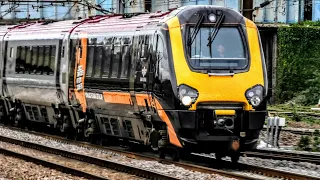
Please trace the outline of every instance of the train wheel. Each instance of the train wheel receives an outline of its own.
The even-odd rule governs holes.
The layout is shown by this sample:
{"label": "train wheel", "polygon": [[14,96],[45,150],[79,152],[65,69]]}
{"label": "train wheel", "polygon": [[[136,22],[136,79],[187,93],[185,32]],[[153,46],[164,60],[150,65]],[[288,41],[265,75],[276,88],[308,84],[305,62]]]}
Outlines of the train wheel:
{"label": "train wheel", "polygon": [[73,138],[73,140],[80,141],[83,139],[83,135],[80,129],[78,128],[76,128],[75,131]]}
{"label": "train wheel", "polygon": [[99,139],[97,143],[98,145],[105,146],[107,143],[106,144],[107,140],[103,137],[99,137]]}
{"label": "train wheel", "polygon": [[165,159],[165,153],[163,148],[160,148],[158,152],[159,154],[159,158],[161,159]]}
{"label": "train wheel", "polygon": [[179,161],[180,157],[180,154],[178,150],[179,149],[173,148],[172,155],[171,157],[173,161]]}
{"label": "train wheel", "polygon": [[4,103],[2,100],[0,103],[0,121],[3,122],[5,121],[6,117],[6,113],[4,105]]}
{"label": "train wheel", "polygon": [[32,131],[36,130],[35,129],[35,126],[33,122],[32,121],[28,121],[27,124],[27,130]]}
{"label": "train wheel", "polygon": [[88,138],[89,143],[96,145],[100,145],[100,138],[96,135],[98,134],[90,134]]}
{"label": "train wheel", "polygon": [[74,137],[76,134],[76,132],[72,126],[71,128],[67,129],[66,134],[65,134],[67,139],[74,139]]}

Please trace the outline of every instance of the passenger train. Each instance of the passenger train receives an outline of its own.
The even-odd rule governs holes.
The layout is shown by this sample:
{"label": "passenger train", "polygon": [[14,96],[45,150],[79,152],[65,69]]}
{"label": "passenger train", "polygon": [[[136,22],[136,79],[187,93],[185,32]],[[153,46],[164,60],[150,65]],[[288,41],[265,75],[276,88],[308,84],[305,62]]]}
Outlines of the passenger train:
{"label": "passenger train", "polygon": [[30,128],[38,127],[58,130],[69,138],[79,139],[107,145],[112,143],[123,144],[132,147],[146,147],[156,152],[163,158],[169,153],[176,161],[181,154],[196,153],[216,153],[216,157],[230,156],[233,161],[238,161],[241,151],[256,149],[260,132],[265,121],[267,102],[267,82],[266,67],[259,32],[256,25],[236,11],[224,7],[208,5],[192,5],[170,10],[167,12],[101,15],[79,20],[69,20],[54,22],[43,21],[31,22],[18,25],[0,27],[1,71],[0,86],[1,90],[0,113],[1,120],[7,124]]}

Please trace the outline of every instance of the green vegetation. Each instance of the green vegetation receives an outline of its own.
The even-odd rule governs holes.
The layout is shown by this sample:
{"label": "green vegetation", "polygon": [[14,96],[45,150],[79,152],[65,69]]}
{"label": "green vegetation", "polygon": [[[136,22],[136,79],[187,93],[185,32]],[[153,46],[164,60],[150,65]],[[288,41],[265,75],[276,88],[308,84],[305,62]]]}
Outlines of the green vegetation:
{"label": "green vegetation", "polygon": [[320,21],[313,21],[307,20],[309,21],[304,21],[299,23],[293,24],[291,25],[294,26],[320,26]]}
{"label": "green vegetation", "polygon": [[301,137],[297,145],[296,150],[308,151],[319,152],[320,152],[320,140],[319,135],[317,136],[313,136],[313,140],[312,137],[308,136],[301,136]]}
{"label": "green vegetation", "polygon": [[277,74],[276,99],[278,103],[285,103],[289,101],[293,101],[297,104],[305,105],[316,105],[320,97],[320,46],[320,22],[311,22],[307,21],[302,23],[293,25],[289,27],[280,27],[278,30],[278,51]]}
{"label": "green vegetation", "polygon": [[315,111],[310,109],[315,106],[307,106],[297,105],[293,103],[286,103],[288,104],[284,104],[270,105],[268,107],[268,111],[272,112],[277,112],[279,117],[285,117],[286,119],[286,125],[290,127],[307,128],[316,128],[314,129],[320,128],[320,111]]}
{"label": "green vegetation", "polygon": [[313,149],[312,150],[316,152],[320,152],[320,138],[317,136],[315,136],[313,141],[314,141],[313,145]]}
{"label": "green vegetation", "polygon": [[310,136],[301,136],[301,137],[297,145],[297,150],[310,151],[311,149],[311,140]]}
{"label": "green vegetation", "polygon": [[[286,112],[294,112],[292,111],[301,112],[305,112],[316,113],[319,111],[316,111],[310,109],[315,107],[314,105],[306,106],[301,105],[292,103],[289,103],[285,104],[281,104],[269,105],[268,108],[269,111]],[[319,112],[320,114],[320,111]]]}

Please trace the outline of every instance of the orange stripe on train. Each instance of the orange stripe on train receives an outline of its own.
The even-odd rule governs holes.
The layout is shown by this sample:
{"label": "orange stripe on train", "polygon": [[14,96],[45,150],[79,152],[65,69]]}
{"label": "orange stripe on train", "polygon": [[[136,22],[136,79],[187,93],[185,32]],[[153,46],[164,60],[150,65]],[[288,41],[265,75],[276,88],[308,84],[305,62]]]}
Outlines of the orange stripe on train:
{"label": "orange stripe on train", "polygon": [[104,101],[108,103],[123,104],[127,104],[131,105],[132,103],[131,97],[129,93],[117,92],[103,92]]}
{"label": "orange stripe on train", "polygon": [[[87,105],[86,104],[86,100],[84,86],[84,79],[86,70],[86,66],[87,48],[87,43],[88,39],[86,37],[81,39],[82,55],[80,59],[80,52],[81,52],[79,48],[77,48],[76,54],[76,58],[74,75],[74,85],[75,89],[74,90],[76,97],[80,103],[82,108],[83,108],[83,112],[86,112]],[[81,67],[82,74],[81,79],[81,85],[82,89],[78,90],[77,87],[77,76],[79,72],[79,67]]]}
{"label": "orange stripe on train", "polygon": [[146,99],[148,100],[148,104],[150,104],[152,105],[150,106],[155,106],[155,109],[157,109],[158,114],[162,121],[163,121],[166,123],[169,136],[169,139],[170,143],[175,145],[179,147],[183,147],[182,146],[179,140],[169,118],[163,109],[163,108],[160,103],[155,97],[154,99],[154,103],[152,103],[152,104],[149,102],[153,102],[148,94],[136,94],[136,96],[137,102],[142,101],[144,101],[141,103],[145,104],[144,99]]}
{"label": "orange stripe on train", "polygon": [[[136,94],[136,99],[139,106],[145,106],[145,100],[147,100],[148,104],[151,106],[155,107],[155,109],[157,109],[159,117],[161,118],[161,120],[165,122],[167,126],[169,137],[169,139],[170,143],[175,145],[179,147],[183,147],[182,146],[177,136],[169,118],[163,109],[163,108],[157,99],[155,99],[154,103],[150,103],[152,102],[151,97],[147,94]],[[122,104],[132,104],[131,96],[130,93],[116,92],[103,92],[103,94],[105,102],[111,103]]]}

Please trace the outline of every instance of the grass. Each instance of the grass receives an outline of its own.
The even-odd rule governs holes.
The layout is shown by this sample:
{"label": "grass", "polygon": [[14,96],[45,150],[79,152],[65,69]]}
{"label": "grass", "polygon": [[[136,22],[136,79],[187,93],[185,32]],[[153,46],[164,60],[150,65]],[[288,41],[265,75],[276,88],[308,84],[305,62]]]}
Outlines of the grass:
{"label": "grass", "polygon": [[[280,117],[282,117],[286,118],[286,123],[287,127],[306,128],[313,128],[317,129],[320,128],[320,111],[311,110],[311,108],[316,107],[314,106],[306,106],[287,104],[279,104],[275,105],[269,105],[268,108],[269,111],[284,112],[291,112],[293,113],[289,115],[285,114],[279,114]],[[308,112],[308,114],[299,114],[299,112]]]}
{"label": "grass", "polygon": [[[292,114],[279,114],[280,117],[285,117],[286,119],[286,127],[305,128],[316,129],[320,129],[320,111],[311,110],[311,108],[313,108],[316,106],[303,106],[294,104],[278,104],[274,105],[269,105],[268,108],[269,111],[282,112],[292,112]],[[296,146],[296,150],[312,151],[316,152],[320,152],[320,135],[319,130],[316,130],[315,136],[302,136]],[[298,112],[307,112],[307,114],[301,114]]]}
{"label": "grass", "polygon": [[313,108],[316,106],[309,106],[293,105],[295,106],[288,104],[279,104],[275,105],[269,105],[268,108],[269,111],[286,112],[290,112],[294,111],[294,109],[299,112],[305,112],[318,113],[316,112],[320,113],[320,111],[311,110],[311,108]]}

